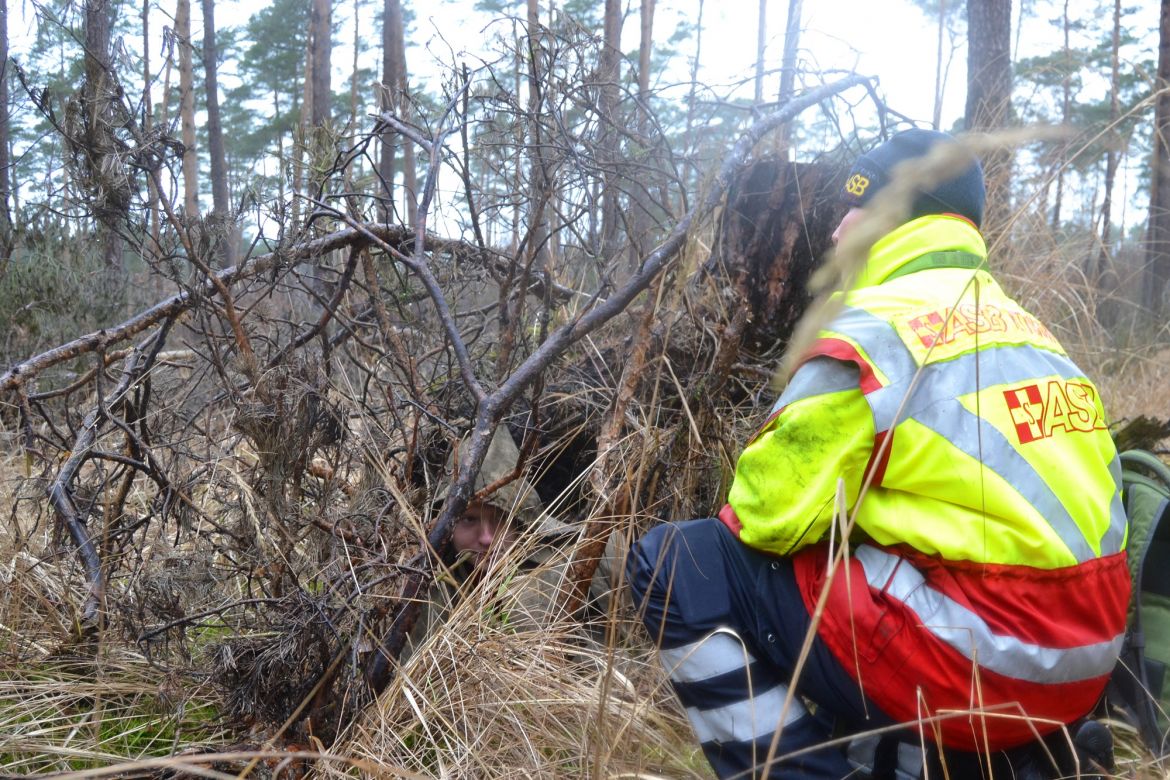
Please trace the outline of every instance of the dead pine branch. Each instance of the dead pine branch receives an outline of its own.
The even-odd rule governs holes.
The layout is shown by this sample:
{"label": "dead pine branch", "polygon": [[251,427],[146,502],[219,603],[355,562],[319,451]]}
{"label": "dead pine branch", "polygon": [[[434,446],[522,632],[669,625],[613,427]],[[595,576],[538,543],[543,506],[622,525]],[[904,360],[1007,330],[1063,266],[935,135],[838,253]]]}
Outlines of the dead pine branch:
{"label": "dead pine branch", "polygon": [[394,661],[401,652],[408,632],[417,618],[424,581],[430,576],[435,552],[446,548],[455,519],[464,511],[471,496],[471,490],[497,424],[520,394],[573,345],[624,311],[680,254],[695,227],[716,208],[731,181],[757,143],[774,129],[791,120],[811,106],[853,87],[867,83],[867,79],[856,74],[809,91],[753,124],[739,139],[725,158],[707,193],[675,225],[666,239],[643,259],[638,270],[623,286],[607,299],[596,299],[574,319],[556,329],[491,393],[479,393],[473,430],[462,458],[462,467],[448,494],[438,518],[428,535],[425,548],[412,562],[419,570],[407,578],[400,601],[402,605],[366,667],[366,681],[375,693],[380,692],[390,680]]}
{"label": "dead pine branch", "polygon": [[86,514],[77,505],[72,485],[83,465],[90,459],[102,425],[116,415],[132,385],[148,371],[161,349],[173,319],[166,319],[160,328],[133,351],[124,365],[120,380],[109,395],[107,403],[101,404],[87,415],[72,448],[70,456],[62,466],[48,490],[49,499],[77,548],[86,573],[88,592],[82,607],[79,628],[81,632],[97,627],[104,591],[102,563],[86,521]]}
{"label": "dead pine branch", "polygon": [[[170,297],[116,325],[91,332],[10,366],[0,376],[0,391],[11,391],[32,380],[47,369],[127,340],[170,317],[176,316],[193,308],[202,301],[216,296],[221,287],[227,288],[266,273],[345,247],[375,245],[381,249],[394,251],[396,259],[404,255],[397,249],[411,243],[417,235],[411,229],[401,226],[372,223],[355,223],[351,227],[277,251],[250,258],[240,264],[214,273],[214,280],[205,281],[197,291],[184,291]],[[478,253],[478,249],[463,242],[426,236],[422,245],[427,252]],[[565,296],[574,295],[562,287],[558,294]]]}
{"label": "dead pine branch", "polygon": [[[187,629],[226,628],[210,677],[221,689],[233,725],[277,727],[273,740],[311,735],[330,742],[390,679],[450,539],[453,523],[466,508],[495,427],[524,405],[527,418],[521,462],[488,490],[547,458],[545,433],[563,423],[556,413],[563,392],[554,370],[583,340],[632,311],[638,345],[612,405],[603,441],[616,442],[638,394],[638,375],[653,359],[653,339],[670,273],[710,220],[758,142],[779,124],[864,79],[851,77],[809,92],[753,125],[734,146],[712,184],[635,268],[606,266],[587,235],[588,198],[574,204],[549,195],[549,264],[535,264],[524,228],[506,241],[508,202],[464,173],[468,213],[494,214],[478,233],[472,241],[444,240],[427,231],[437,223],[436,181],[466,133],[469,96],[462,91],[427,132],[389,118],[384,124],[428,154],[429,161],[410,227],[364,222],[358,197],[321,191],[313,211],[345,226],[313,240],[286,243],[225,270],[186,260],[206,250],[206,227],[170,212],[158,268],[184,289],[123,321],[27,358],[0,371],[0,396],[13,407],[25,433],[26,455],[44,462],[52,480],[51,508],[81,559],[88,590],[81,623],[105,621],[155,647],[158,660],[187,653]],[[549,152],[585,182],[600,180],[591,160],[553,115],[545,129]],[[469,430],[454,483],[420,545],[418,517],[428,517],[437,473],[450,446]],[[638,497],[602,458],[592,467],[607,485],[602,515],[629,515]],[[562,468],[578,487],[592,456],[582,434]],[[190,361],[159,364],[168,326],[181,321],[170,338],[182,340]],[[496,317],[501,300],[492,283],[517,301],[533,294],[542,304],[516,307],[524,316]],[[225,582],[248,611],[226,618],[213,599],[222,598]],[[574,579],[587,582],[589,553],[575,549]],[[510,361],[500,361],[496,348],[508,328],[515,342]],[[106,535],[93,526],[94,505],[104,510]],[[543,120],[517,104],[519,123]],[[586,526],[603,548],[610,531]],[[107,365],[116,354],[123,374],[116,381]],[[631,192],[643,166],[630,166]],[[156,327],[161,332],[130,348]],[[518,191],[529,191],[519,170]]]}

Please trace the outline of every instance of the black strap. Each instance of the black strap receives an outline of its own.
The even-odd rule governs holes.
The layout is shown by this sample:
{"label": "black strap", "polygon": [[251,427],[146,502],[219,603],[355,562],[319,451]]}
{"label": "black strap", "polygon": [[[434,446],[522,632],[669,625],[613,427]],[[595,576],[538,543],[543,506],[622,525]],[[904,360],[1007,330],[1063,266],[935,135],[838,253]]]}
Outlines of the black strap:
{"label": "black strap", "polygon": [[928,253],[912,260],[894,271],[885,279],[887,281],[922,270],[941,268],[956,268],[973,270],[985,266],[985,258],[973,253],[957,250]]}

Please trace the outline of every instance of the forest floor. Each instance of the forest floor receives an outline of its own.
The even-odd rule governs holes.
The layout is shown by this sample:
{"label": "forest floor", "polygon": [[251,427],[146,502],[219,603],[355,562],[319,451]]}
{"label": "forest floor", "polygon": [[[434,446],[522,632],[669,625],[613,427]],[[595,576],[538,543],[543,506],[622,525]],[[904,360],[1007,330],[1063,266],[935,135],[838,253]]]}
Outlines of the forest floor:
{"label": "forest floor", "polygon": [[[0,506],[9,507],[8,521],[0,526],[0,578],[6,594],[0,608],[0,772],[7,775],[263,777],[311,772],[331,776],[478,778],[482,777],[707,778],[711,775],[644,633],[626,607],[586,625],[561,617],[537,631],[516,630],[495,608],[495,597],[512,587],[520,565],[504,561],[415,650],[375,702],[367,704],[328,745],[309,731],[286,729],[308,694],[279,679],[311,677],[311,661],[324,653],[277,621],[248,625],[243,612],[261,584],[279,583],[264,556],[287,530],[319,534],[313,547],[290,535],[287,548],[301,568],[302,606],[326,602],[322,583],[346,579],[335,552],[349,550],[327,532],[349,522],[359,537],[370,514],[355,492],[361,478],[329,480],[312,497],[320,513],[288,522],[265,487],[261,450],[244,442],[219,452],[217,435],[242,426],[243,405],[231,423],[226,416],[200,430],[206,440],[190,451],[215,453],[193,479],[189,499],[196,508],[163,531],[152,529],[109,566],[124,573],[108,585],[116,608],[98,630],[82,630],[79,606],[86,582],[72,544],[44,497],[56,463],[36,462],[6,433],[0,461]],[[739,385],[750,388],[735,399],[692,412],[680,385],[703,387],[663,360],[644,390],[653,403],[632,404],[626,418],[636,422],[615,475],[637,474],[639,487],[672,480],[637,518],[620,516],[620,531],[634,533],[663,518],[710,511],[693,486],[718,481],[725,447],[738,447],[766,408],[773,357],[767,367],[737,365]],[[1170,421],[1170,350],[1165,333],[1117,335],[1090,323],[1087,308],[1059,296],[1060,286],[1025,274],[1012,277],[1010,265],[1004,274],[1098,384],[1111,419]],[[608,405],[613,384],[593,383],[584,371],[551,386],[559,403],[596,428],[597,410]],[[681,315],[685,299],[658,319],[678,363],[695,355],[710,334]],[[356,464],[367,450],[392,453],[400,441],[379,428],[380,420],[350,416],[357,440],[344,443]],[[1165,777],[1140,749],[1132,731],[1117,723],[1119,777]],[[224,671],[249,659],[255,669],[268,662],[268,689],[287,699],[276,704],[247,699],[261,689],[225,685]],[[208,555],[193,528],[205,520],[226,523],[249,543]],[[621,359],[620,332],[578,364],[603,373]],[[130,493],[121,504],[149,519],[155,497]],[[379,593],[357,588],[357,613],[375,615]],[[332,552],[333,580],[313,575],[324,552]],[[711,446],[696,456],[689,435],[700,430]],[[353,667],[372,645],[359,639],[351,646]],[[238,554],[228,575],[215,554]],[[659,479],[658,462],[673,457],[673,471]],[[275,657],[299,640],[298,655]],[[288,433],[277,415],[274,439]],[[596,520],[597,512],[583,511],[576,521]],[[284,596],[275,612],[297,603]]]}

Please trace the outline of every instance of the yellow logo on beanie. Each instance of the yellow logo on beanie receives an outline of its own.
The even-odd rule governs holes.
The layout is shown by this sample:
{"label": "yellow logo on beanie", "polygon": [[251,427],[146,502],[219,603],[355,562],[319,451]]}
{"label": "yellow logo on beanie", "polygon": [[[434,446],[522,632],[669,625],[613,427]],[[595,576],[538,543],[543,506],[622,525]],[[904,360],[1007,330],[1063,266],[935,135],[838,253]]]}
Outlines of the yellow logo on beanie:
{"label": "yellow logo on beanie", "polygon": [[862,197],[870,184],[870,179],[860,174],[854,174],[847,182],[845,186],[846,193],[858,197]]}

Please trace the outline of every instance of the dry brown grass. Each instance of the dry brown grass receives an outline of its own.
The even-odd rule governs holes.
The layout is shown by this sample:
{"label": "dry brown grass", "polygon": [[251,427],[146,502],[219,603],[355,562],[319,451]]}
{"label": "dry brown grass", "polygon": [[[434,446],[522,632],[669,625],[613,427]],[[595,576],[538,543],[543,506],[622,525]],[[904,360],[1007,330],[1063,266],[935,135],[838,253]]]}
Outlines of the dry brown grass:
{"label": "dry brown grass", "polygon": [[417,650],[381,698],[347,733],[338,748],[344,753],[379,766],[402,768],[427,777],[483,778],[490,777],[706,777],[710,775],[647,643],[607,648],[572,620],[562,619],[541,631],[515,631],[482,616],[482,604],[462,603],[450,615],[446,625]]}
{"label": "dry brown grass", "polygon": [[[563,616],[535,631],[501,619],[495,595],[515,587],[518,553],[495,568],[473,597],[461,602],[406,662],[382,696],[345,730],[330,751],[337,761],[317,763],[318,772],[332,776],[682,778],[711,776],[648,641],[623,613],[609,626],[586,628]],[[221,624],[187,636],[186,644],[150,647],[155,667],[131,639],[115,630],[71,644],[82,578],[70,545],[52,536],[53,518],[43,499],[44,482],[27,471],[23,457],[12,453],[0,462],[0,505],[12,508],[9,522],[0,526],[0,579],[7,595],[0,607],[0,764],[18,774],[130,766],[135,760],[196,749],[222,749],[239,740],[266,749],[281,723],[254,723],[251,730],[221,731],[225,694],[208,684],[203,664],[211,642],[230,635],[263,643],[273,629]],[[230,429],[221,417],[192,451],[209,452],[208,471],[191,494],[202,513],[242,531],[251,544],[234,551],[248,566],[220,578],[208,550],[189,540],[173,549],[164,534],[150,540],[132,578],[111,585],[147,611],[152,625],[167,621],[168,608],[191,612],[255,595],[244,575],[284,565],[307,582],[349,552],[335,540],[321,542],[321,526],[350,522],[355,533],[373,535],[371,518],[388,502],[403,508],[401,516],[387,517],[380,533],[406,536],[416,546],[421,498],[399,492],[381,506],[360,502],[368,481],[393,492],[395,461],[381,464],[386,473],[363,471],[367,452],[392,450],[403,443],[388,422],[358,419],[351,408],[349,435],[333,463],[345,486],[320,489],[316,531],[303,524],[278,525],[276,513],[309,503],[300,493],[266,507],[246,446],[218,448]],[[775,369],[775,356],[756,362],[746,355],[736,369],[737,400],[702,397],[694,408],[677,402],[695,378],[682,360],[704,361],[718,348],[720,328],[690,316],[698,298],[720,303],[708,290],[693,298],[680,284],[664,292],[659,310],[661,355],[652,359],[625,416],[627,432],[603,481],[636,483],[645,502],[629,522],[641,530],[659,519],[713,511],[736,451],[772,402],[765,378]],[[1006,286],[1053,328],[1078,363],[1097,381],[1114,420],[1141,414],[1170,419],[1170,338],[1097,323],[1104,302],[1080,271],[1086,248],[1063,244],[1033,228],[1026,243],[996,248],[992,267]],[[553,452],[582,430],[596,429],[620,370],[620,331],[585,345],[566,376],[550,382],[551,412],[578,426],[545,447]],[[1162,777],[1120,725],[1124,774]],[[251,772],[269,775],[279,764],[269,754]],[[327,392],[353,399],[359,392],[338,382]],[[605,510],[585,506],[572,519],[580,523]],[[230,764],[235,774],[250,764],[246,756]],[[152,496],[131,497],[144,508]]]}
{"label": "dry brown grass", "polygon": [[[498,602],[488,596],[516,587],[517,566],[533,551],[521,545],[493,566],[477,597],[458,604],[406,663],[382,697],[328,750],[333,759],[313,764],[326,775],[453,777],[710,777],[648,642],[632,637],[628,616],[614,617],[608,645],[602,617],[589,629],[565,616],[536,631],[519,619],[501,620]],[[258,724],[251,735],[223,728],[222,692],[194,671],[220,631],[192,636],[176,657],[176,647],[150,646],[164,665],[156,666],[124,637],[112,633],[76,638],[68,616],[84,586],[73,555],[54,541],[49,524],[34,516],[35,500],[14,505],[26,511],[19,521],[0,530],[0,571],[8,597],[0,607],[0,761],[11,773],[73,772],[85,777],[109,770],[148,772],[197,766],[234,775],[252,764],[246,753],[208,768],[212,759],[192,754],[223,752],[242,740],[260,759],[249,772],[264,778],[294,753],[273,750],[276,723]],[[180,551],[151,555],[141,580],[168,576]],[[0,488],[5,506],[30,484],[14,478]],[[231,588],[204,578],[196,588],[221,592],[213,598],[226,599]],[[5,474],[20,475],[20,464],[8,458]],[[179,754],[171,764],[152,759]]]}
{"label": "dry brown grass", "polygon": [[[1099,387],[1107,413],[1112,421],[1121,422],[1143,415],[1170,421],[1170,333],[1150,323],[1137,306],[1122,296],[1123,291],[1102,292],[1088,282],[1081,267],[1088,246],[1053,247],[1045,256],[1004,252],[998,262],[1002,268],[998,275],[1002,283],[1041,319],[1061,341],[1070,355]],[[1102,324],[1098,315],[1112,319],[1108,326]]]}
{"label": "dry brown grass", "polygon": [[227,738],[214,713],[215,694],[206,685],[165,673],[122,637],[112,633],[78,634],[71,620],[81,582],[74,556],[55,542],[50,527],[34,509],[36,505],[24,491],[29,484],[16,482],[25,465],[13,456],[5,456],[0,465],[0,505],[11,508],[9,521],[0,527],[0,578],[6,596],[0,604],[0,764],[5,772],[24,774],[81,770],[171,753],[196,745],[215,746]]}

